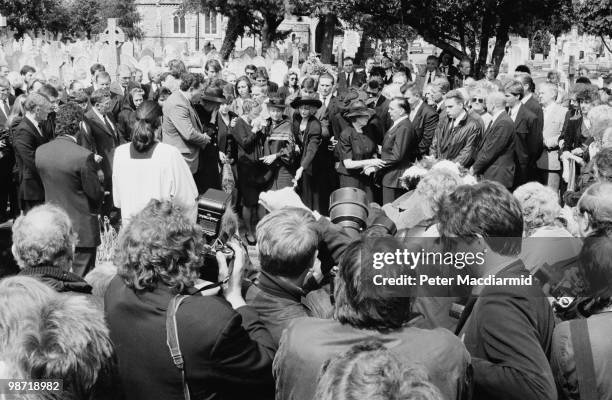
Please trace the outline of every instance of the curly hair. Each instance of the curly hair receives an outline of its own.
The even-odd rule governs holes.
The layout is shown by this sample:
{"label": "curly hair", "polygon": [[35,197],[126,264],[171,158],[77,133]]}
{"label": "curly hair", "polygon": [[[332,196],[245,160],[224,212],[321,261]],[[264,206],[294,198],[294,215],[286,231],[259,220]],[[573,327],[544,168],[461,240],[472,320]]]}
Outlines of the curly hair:
{"label": "curly hair", "polygon": [[602,137],[604,132],[607,128],[612,127],[612,107],[605,105],[599,105],[592,108],[588,113],[587,117],[591,123],[591,128],[589,131],[589,135],[595,139],[598,143],[602,143]]}
{"label": "curly hair", "polygon": [[187,288],[192,287],[198,276],[198,271],[202,264],[202,252],[201,231],[197,225],[191,223],[184,217],[181,209],[170,201],[163,201],[152,199],[143,210],[132,218],[128,225],[123,228],[119,236],[118,245],[115,258],[115,263],[118,268],[118,275],[122,277],[126,285],[136,291],[153,290],[160,284],[168,286],[176,293],[183,293]]}
{"label": "curly hair", "polygon": [[56,116],[56,135],[65,135],[74,136],[78,134],[80,129],[80,123],[83,118],[83,110],[74,102],[69,102],[59,107]]}
{"label": "curly hair", "polygon": [[591,102],[597,100],[599,97],[597,86],[591,84],[581,83],[575,83],[570,89],[570,94],[578,100],[582,101]]}
{"label": "curly hair", "polygon": [[367,340],[352,347],[346,352],[328,360],[323,365],[316,392],[315,398],[321,400],[337,400],[364,399],[377,400],[400,399],[442,400],[443,396],[437,387],[430,382],[427,372],[421,367],[404,365],[399,359],[378,340]]}
{"label": "curly hair", "polygon": [[463,183],[461,176],[457,173],[444,169],[433,169],[426,173],[419,182],[416,188],[416,192],[422,195],[426,199],[428,200],[428,204],[434,214],[437,213],[437,206],[441,199],[453,191]]}
{"label": "curly hair", "polygon": [[521,205],[525,227],[525,232],[529,235],[535,230],[542,227],[554,225],[561,212],[561,208],[559,205],[559,198],[556,192],[551,188],[536,182],[529,182],[517,188],[513,194]]}
{"label": "curly hair", "polygon": [[40,266],[51,266],[68,269],[73,257],[73,249],[77,237],[73,230],[71,220],[65,211],[59,207],[51,204],[44,204],[31,209],[27,214],[18,218],[12,227],[13,235],[13,249],[15,258],[18,264],[22,269]]}

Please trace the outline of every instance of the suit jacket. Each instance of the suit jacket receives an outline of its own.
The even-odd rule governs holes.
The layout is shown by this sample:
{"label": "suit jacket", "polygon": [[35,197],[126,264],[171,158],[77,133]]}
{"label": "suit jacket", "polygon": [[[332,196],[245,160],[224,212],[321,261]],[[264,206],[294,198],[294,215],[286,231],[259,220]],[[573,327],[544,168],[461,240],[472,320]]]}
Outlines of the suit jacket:
{"label": "suit jacket", "polygon": [[416,160],[418,139],[416,131],[413,125],[407,117],[406,119],[395,125],[388,131],[384,135],[381,153],[381,159],[387,162],[386,166],[378,172],[382,175],[382,185],[386,187],[397,188],[401,188],[400,178],[404,171]]}
{"label": "suit jacket", "polygon": [[5,110],[0,103],[0,129],[6,126],[7,121],[8,117],[8,113],[10,113],[10,106],[7,105],[6,108],[7,106],[6,112]]}
{"label": "suit jacket", "polygon": [[347,324],[342,324],[334,319],[300,318],[293,321],[283,334],[273,367],[276,380],[276,399],[313,400],[321,368],[326,359],[345,352],[353,346],[366,340],[378,339],[403,362],[412,364],[417,363],[423,366],[432,382],[442,393],[444,399],[453,400],[462,398],[469,393],[470,379],[470,357],[460,340],[449,331],[443,328],[431,329],[422,329],[423,318],[411,321],[401,328],[387,333],[382,333],[375,330],[359,329]]}
{"label": "suit jacket", "polygon": [[[427,80],[428,72],[426,69],[425,71],[417,76],[415,80],[415,83],[419,90],[419,91],[423,91],[424,88],[427,83]],[[434,79],[432,79],[432,83],[436,78],[442,78],[446,79],[446,75],[442,72],[440,70],[436,69],[434,76]]]}
{"label": "suit jacket", "polygon": [[[485,286],[479,296],[472,296],[468,302],[460,319],[457,331],[471,355],[474,372],[474,399],[527,400],[557,400],[555,383],[549,363],[554,325],[554,317],[548,300],[543,294],[539,285],[534,281],[534,285],[496,286]],[[496,278],[517,278],[530,275],[522,261],[518,260],[495,274]]]}
{"label": "suit jacket", "polygon": [[364,72],[360,71],[361,72],[354,71],[352,77],[351,83],[347,82],[346,73],[342,71],[338,73],[337,88],[339,94],[342,95],[348,92],[349,87],[359,88],[365,83],[366,79]]}
{"label": "suit jacket", "polygon": [[387,132],[393,124],[388,111],[391,100],[386,98],[381,94],[374,107],[375,112],[378,117],[379,130],[382,132]]}
{"label": "suit jacket", "polygon": [[473,165],[474,174],[478,176],[482,175],[484,179],[496,181],[510,189],[514,183],[515,171],[515,130],[513,121],[506,112],[502,112],[485,132],[474,156],[475,161]]}
{"label": "suit jacket", "polygon": [[203,127],[197,113],[191,104],[180,91],[175,91],[168,98],[164,104],[163,109],[164,120],[162,124],[163,142],[177,147],[185,159],[189,166],[192,173],[194,173],[198,170],[200,149],[205,148],[211,140],[209,136],[202,133]]}
{"label": "suit jacket", "polygon": [[32,122],[25,116],[15,130],[13,139],[13,143],[18,171],[19,185],[19,195],[21,200],[34,201],[44,201],[45,197],[44,187],[35,164],[35,152],[38,147],[48,142],[48,138],[40,133],[38,131]]}
{"label": "suit jacket", "polygon": [[79,145],[71,137],[61,136],[56,139],[39,147],[36,152],[36,165],[41,177],[45,190],[46,201],[60,206],[67,212],[78,235],[77,247],[97,247],[100,243],[100,230],[98,220],[98,210],[104,197],[104,191],[98,179],[93,153]]}
{"label": "suit jacket", "polygon": [[527,109],[525,105],[521,104],[514,122],[517,137],[516,146],[516,155],[519,172],[516,183],[520,185],[524,183],[528,180],[528,173],[535,169],[536,162],[543,150],[543,141],[542,132],[538,130],[539,128],[536,115]]}
{"label": "suit jacket", "polygon": [[537,161],[536,164],[538,168],[546,170],[553,170],[557,171],[561,169],[561,164],[559,158],[559,148],[558,144],[566,119],[568,112],[567,108],[555,102],[554,102],[545,109],[543,133],[542,131],[543,140],[552,140],[555,144],[551,146],[544,145],[544,149]]}
{"label": "suit jacket", "polygon": [[429,154],[429,150],[439,121],[439,115],[432,107],[423,101],[422,105],[420,106],[415,115],[412,123],[416,131],[419,142],[418,147],[418,157],[419,159]]}
{"label": "suit jacket", "polygon": [[533,95],[529,99],[529,100],[524,103],[524,106],[530,111],[536,115],[537,121],[537,125],[539,132],[543,132],[544,119],[544,115],[542,106],[540,104]]}
{"label": "suit jacket", "polygon": [[[178,339],[185,363],[185,377],[188,383],[192,399],[239,399],[249,392],[249,398],[273,398],[274,382],[270,371],[276,347],[257,314],[250,306],[244,306],[235,310],[220,296],[192,295],[185,299],[176,312]],[[135,400],[184,400],[181,373],[174,364],[166,343],[166,313],[173,294],[170,288],[160,283],[156,289],[137,292],[127,287],[121,278],[117,276],[111,282],[105,296],[105,308],[106,318],[119,361],[119,374],[123,382],[124,398]]]}
{"label": "suit jacket", "polygon": [[436,129],[430,150],[430,154],[437,159],[447,159],[456,162],[465,167],[469,167],[472,163],[475,147],[478,145],[482,135],[482,127],[480,121],[474,118],[473,116],[466,112],[466,116],[461,120],[457,126],[451,128],[450,124],[451,120],[446,113],[442,113],[439,123]]}
{"label": "suit jacket", "polygon": [[101,168],[104,175],[104,189],[110,191],[112,187],[112,164],[114,156],[114,152],[116,147],[125,142],[117,130],[116,125],[111,125],[112,131],[106,125],[95,113],[92,108],[85,115],[85,120],[91,129],[91,134],[95,142],[95,145],[99,155],[103,157],[101,163]]}

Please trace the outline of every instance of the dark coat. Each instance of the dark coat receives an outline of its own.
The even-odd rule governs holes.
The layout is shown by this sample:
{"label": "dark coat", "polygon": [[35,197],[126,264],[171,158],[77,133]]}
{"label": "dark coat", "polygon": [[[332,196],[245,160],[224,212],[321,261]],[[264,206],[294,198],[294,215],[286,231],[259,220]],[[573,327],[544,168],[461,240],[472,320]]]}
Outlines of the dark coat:
{"label": "dark coat", "polygon": [[527,102],[524,103],[524,106],[536,116],[537,120],[537,128],[541,135],[543,130],[544,122],[544,116],[543,109],[540,103],[536,100],[535,95],[532,95]]}
{"label": "dark coat", "polygon": [[301,157],[300,166],[304,168],[304,174],[313,175],[313,162],[318,152],[322,138],[320,122],[314,117],[310,117],[304,132],[300,132],[300,125],[302,118],[297,112],[293,118],[292,129],[296,144],[297,144],[300,149]]}
{"label": "dark coat", "polygon": [[121,144],[125,143],[125,141],[117,131],[116,126],[112,126],[112,131],[109,130],[104,122],[95,114],[93,110],[89,110],[85,115],[85,120],[91,128],[91,132],[95,142],[99,155],[103,157],[101,163],[102,172],[104,173],[104,186],[105,190],[110,191],[112,187],[112,166],[115,148]]}
{"label": "dark coat", "polygon": [[[472,364],[474,371],[474,399],[527,400],[557,400],[555,384],[549,363],[554,325],[554,316],[548,300],[543,294],[539,285],[534,281],[534,285],[496,286],[486,286],[478,297],[473,297],[469,300],[461,317],[457,330],[472,358]],[[521,261],[517,260],[494,275],[498,278],[519,278],[530,274]]]}
{"label": "dark coat", "polygon": [[383,132],[387,132],[393,123],[388,111],[389,111],[389,107],[391,100],[381,95],[378,99],[374,107],[375,112],[378,117],[379,129]]}
{"label": "dark coat", "polygon": [[469,365],[469,354],[459,339],[446,329],[421,329],[422,318],[409,322],[399,329],[384,333],[375,330],[359,329],[348,324],[344,324],[332,319],[300,318],[293,321],[284,332],[274,363],[274,374],[276,379],[277,399],[315,400],[315,393],[321,368],[326,360],[345,352],[355,345],[367,340],[378,339],[403,362],[411,364],[417,363],[424,368],[432,383],[441,391],[444,399],[451,400],[460,399],[469,393],[470,372]]}
{"label": "dark coat", "polygon": [[18,171],[19,187],[19,199],[29,201],[44,201],[45,197],[45,193],[42,181],[37,170],[35,163],[35,153],[37,148],[49,141],[48,137],[40,134],[34,125],[28,118],[24,117],[15,130],[13,138],[13,143]]}
{"label": "dark coat", "polygon": [[[179,342],[185,363],[186,376],[192,399],[239,399],[249,392],[249,398],[273,398],[274,388],[271,367],[276,347],[269,333],[251,307],[244,306],[234,310],[222,297],[194,295],[186,299],[180,306],[176,315]],[[105,310],[111,338],[115,346],[119,362],[119,370],[123,385],[126,399],[137,400],[184,400],[180,372],[173,363],[166,341],[166,311],[173,294],[167,286],[160,285],[155,290],[136,292],[126,286],[121,277],[115,277],[111,282],[105,296]]]}
{"label": "dark coat", "polygon": [[485,132],[474,156],[475,161],[473,165],[474,174],[488,180],[497,181],[510,190],[514,182],[515,172],[515,130],[513,121],[506,112],[502,112]]}
{"label": "dark coat", "polygon": [[416,132],[419,141],[418,146],[418,157],[419,159],[429,154],[429,150],[439,121],[439,114],[430,106],[424,102],[419,108],[412,122]]}
{"label": "dark coat", "polygon": [[404,171],[416,160],[418,139],[417,134],[413,125],[407,117],[398,124],[394,126],[388,131],[384,135],[381,153],[381,159],[387,162],[386,166],[378,172],[382,177],[382,185],[386,187],[397,188],[402,188],[400,178]]}
{"label": "dark coat", "polygon": [[129,95],[128,100],[123,103],[122,109],[118,115],[116,127],[117,130],[121,136],[126,142],[131,141],[133,126],[136,122],[135,113],[135,107],[131,95]]}
{"label": "dark coat", "polygon": [[514,122],[517,139],[516,142],[516,157],[518,170],[515,184],[520,185],[528,181],[530,172],[534,172],[536,167],[536,163],[543,150],[543,141],[542,130],[539,130],[537,118],[535,114],[528,110],[525,106],[521,104]]}
{"label": "dark coat", "polygon": [[458,163],[464,167],[469,167],[472,163],[474,151],[480,140],[482,135],[482,129],[481,122],[466,112],[466,116],[460,121],[458,125],[452,128],[450,127],[451,120],[446,113],[442,114],[431,145],[430,154],[437,159],[446,159]]}
{"label": "dark coat", "polygon": [[[261,271],[255,283],[249,287],[245,296],[247,303],[255,309],[272,336],[277,346],[284,330],[292,320],[302,317],[309,317],[330,318],[333,311],[329,296],[325,297],[310,296],[301,288],[265,272]],[[314,294],[319,291],[310,293]]]}
{"label": "dark coat", "polygon": [[349,87],[359,88],[366,82],[366,78],[364,72],[360,72],[354,71],[352,76],[352,80],[349,85],[346,78],[346,74],[343,70],[338,73],[337,89],[339,94],[344,94],[348,91]]}
{"label": "dark coat", "polygon": [[104,191],[98,180],[95,162],[93,153],[79,145],[71,137],[61,136],[56,139],[39,147],[36,153],[36,165],[44,185],[46,201],[62,207],[69,215],[78,237],[77,247],[97,247],[100,243],[100,230],[98,220],[98,210],[104,197]]}

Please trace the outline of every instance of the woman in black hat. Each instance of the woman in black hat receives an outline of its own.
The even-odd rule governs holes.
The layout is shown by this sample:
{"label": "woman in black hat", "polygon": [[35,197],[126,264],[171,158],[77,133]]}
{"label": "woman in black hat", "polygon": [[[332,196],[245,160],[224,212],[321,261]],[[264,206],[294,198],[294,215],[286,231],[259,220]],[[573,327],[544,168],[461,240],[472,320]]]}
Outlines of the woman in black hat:
{"label": "woman in black hat", "polygon": [[297,110],[293,117],[292,126],[292,132],[301,155],[300,165],[296,172],[293,186],[297,186],[301,179],[301,196],[302,200],[306,206],[321,213],[327,214],[328,210],[321,210],[320,194],[318,191],[318,185],[314,185],[313,166],[322,139],[320,122],[315,116],[316,111],[321,107],[322,103],[319,99],[313,96],[300,96],[290,103],[291,107]]}
{"label": "woman in black hat", "polygon": [[221,177],[219,169],[220,161],[218,142],[218,114],[220,106],[226,102],[223,92],[223,88],[216,85],[209,85],[203,90],[199,104],[194,105],[203,127],[203,133],[206,133],[211,139],[210,143],[204,148],[200,150],[200,160],[198,170],[195,175],[199,193],[203,193],[210,189],[221,189]]}
{"label": "woman in black hat", "polygon": [[337,170],[340,180],[340,187],[355,187],[365,191],[368,201],[370,202],[374,201],[371,177],[364,175],[363,170],[369,167],[382,168],[385,163],[380,159],[376,158],[377,147],[375,139],[377,137],[376,126],[369,123],[375,112],[369,108],[361,101],[355,101],[350,106],[344,117],[351,124],[341,131],[336,151],[337,156],[340,161],[337,165]]}
{"label": "woman in black hat", "polygon": [[297,155],[295,149],[295,140],[293,136],[291,122],[288,117],[284,115],[285,105],[285,100],[281,97],[271,97],[267,104],[270,117],[267,121],[266,132],[267,139],[264,144],[264,156],[260,159],[268,166],[271,177],[271,181],[267,190],[278,190],[283,188],[292,186],[294,177],[294,164]]}
{"label": "woman in black hat", "polygon": [[258,203],[260,193],[266,186],[271,176],[267,175],[268,168],[261,160],[264,156],[264,145],[266,138],[265,130],[266,122],[260,115],[262,110],[261,106],[256,100],[246,99],[243,103],[244,114],[237,119],[235,126],[231,128],[231,133],[237,145],[237,162],[238,184],[243,206],[243,218],[247,227],[246,239],[249,244],[255,245],[255,230],[259,217]]}

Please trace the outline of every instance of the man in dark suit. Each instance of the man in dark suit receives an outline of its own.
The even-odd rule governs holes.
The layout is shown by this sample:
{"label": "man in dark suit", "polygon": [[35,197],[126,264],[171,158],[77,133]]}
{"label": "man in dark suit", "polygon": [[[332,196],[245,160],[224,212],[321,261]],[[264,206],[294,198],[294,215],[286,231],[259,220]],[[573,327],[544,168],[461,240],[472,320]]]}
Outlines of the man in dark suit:
{"label": "man in dark suit", "polygon": [[363,72],[356,72],[354,69],[354,59],[351,57],[345,57],[343,60],[343,71],[338,74],[338,79],[337,86],[338,94],[342,96],[342,95],[346,94],[351,87],[360,88],[365,81],[365,76]]}
{"label": "man in dark suit", "polygon": [[437,217],[439,231],[443,240],[451,238],[461,248],[468,246],[484,255],[484,262],[469,272],[472,278],[492,277],[514,279],[502,285],[488,284],[473,286],[467,303],[461,315],[456,331],[471,355],[474,381],[474,399],[539,400],[557,400],[555,383],[549,362],[553,338],[554,318],[550,303],[543,293],[539,282],[523,280],[531,275],[520,258],[524,225],[520,204],[500,183],[485,181],[474,185],[462,185],[442,200]]}
{"label": "man in dark suit", "polygon": [[418,90],[422,91],[426,85],[432,84],[439,78],[447,78],[439,69],[439,61],[437,57],[433,55],[427,56],[426,64],[426,68],[422,74],[417,75],[415,82],[418,88]]}
{"label": "man in dark suit", "polygon": [[98,72],[102,71],[106,72],[104,65],[98,63],[94,63],[90,68],[91,81],[92,85],[84,89],[85,93],[90,97],[93,92],[93,91],[97,89],[96,84],[96,76]]}
{"label": "man in dark suit", "polygon": [[480,144],[476,149],[474,156],[475,161],[471,168],[473,175],[477,176],[481,176],[485,179],[498,182],[508,189],[512,188],[514,182],[515,170],[515,130],[513,122],[505,110],[506,103],[506,99],[504,94],[500,92],[494,92],[487,97],[486,102],[487,108],[492,117],[492,119],[485,131]]}
{"label": "man in dark suit", "polygon": [[366,95],[368,98],[365,102],[367,106],[375,110],[377,117],[379,131],[386,133],[393,123],[388,113],[390,100],[381,94],[383,87],[379,80],[373,79],[367,83],[365,90]]}
{"label": "man in dark suit", "polygon": [[77,144],[76,137],[80,130],[80,107],[72,102],[60,107],[57,114],[57,129],[58,137],[54,140],[39,147],[36,152],[36,165],[45,189],[46,201],[60,206],[68,213],[78,237],[72,268],[72,271],[82,277],[95,267],[96,249],[100,242],[100,229],[98,221],[98,210],[104,198],[104,190],[98,179],[93,153]]}
{"label": "man in dark suit", "polygon": [[[402,98],[394,98],[389,105],[389,114],[394,123],[391,127],[385,134],[382,145],[381,154],[381,159],[385,162],[385,166],[376,172],[378,177],[382,177],[382,188],[383,204],[391,203],[399,197],[405,192],[400,181],[400,178],[404,171],[416,160],[417,154],[418,138],[414,127],[409,118],[410,107],[406,99]],[[372,173],[375,168],[371,167],[363,171],[368,175]]]}
{"label": "man in dark suit", "polygon": [[[101,165],[101,169],[104,175],[104,190],[110,193],[105,200],[102,212],[105,215],[110,215],[111,211],[114,207],[112,201],[112,166],[115,148],[124,142],[116,127],[110,118],[108,114],[111,103],[111,96],[109,91],[104,89],[98,89],[92,93],[90,100],[92,105],[91,109],[85,114],[85,120],[89,126],[99,155],[102,156]],[[98,77],[105,73],[101,72]]]}
{"label": "man in dark suit", "polygon": [[537,128],[540,133],[543,133],[544,117],[543,109],[538,100],[535,96],[535,84],[531,76],[526,74],[524,74],[519,77],[519,81],[523,84],[524,96],[521,100],[524,106],[536,116],[537,120]]}
{"label": "man in dark suit", "polygon": [[453,88],[457,89],[463,87],[465,83],[468,78],[472,78],[471,69],[471,60],[467,58],[463,58],[460,63],[458,69],[458,74],[454,77],[454,81]]}
{"label": "man in dark suit", "polygon": [[50,103],[45,96],[37,93],[31,93],[26,99],[24,103],[25,116],[15,130],[13,147],[14,147],[18,171],[20,208],[25,213],[35,206],[44,203],[45,199],[45,193],[43,185],[35,165],[35,152],[38,147],[49,141],[49,139],[44,133],[40,124],[46,121],[51,108]]}
{"label": "man in dark suit", "polygon": [[543,139],[542,132],[539,127],[536,115],[529,111],[521,101],[524,95],[523,85],[518,81],[512,81],[505,85],[506,101],[510,116],[515,124],[516,138],[516,150],[517,172],[515,178],[515,187],[519,186],[529,181],[537,179],[537,170],[536,163],[543,150]]}
{"label": "man in dark suit", "polygon": [[10,111],[9,101],[10,87],[10,82],[4,77],[0,76],[0,222],[4,222],[9,217],[6,212],[9,201],[11,210],[10,214],[14,216],[18,213],[18,209],[15,186],[13,183],[13,170],[15,163],[15,157],[14,152],[9,143],[9,133],[8,118]]}
{"label": "man in dark suit", "polygon": [[406,83],[401,89],[410,106],[410,111],[409,118],[416,131],[419,142],[418,147],[418,160],[429,154],[429,150],[434,136],[439,119],[439,115],[433,107],[425,103],[421,92],[415,83]]}

